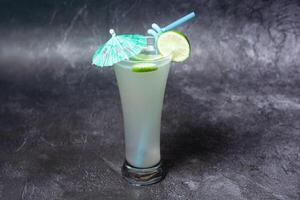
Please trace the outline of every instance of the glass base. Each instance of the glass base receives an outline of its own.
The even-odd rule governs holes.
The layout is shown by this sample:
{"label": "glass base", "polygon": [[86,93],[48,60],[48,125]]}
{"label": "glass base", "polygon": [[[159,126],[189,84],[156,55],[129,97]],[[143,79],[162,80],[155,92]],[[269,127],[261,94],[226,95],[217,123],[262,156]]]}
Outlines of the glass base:
{"label": "glass base", "polygon": [[126,161],[125,161],[122,167],[122,174],[125,179],[126,180],[131,184],[137,186],[145,186],[157,183],[159,182],[165,177],[166,173],[162,166],[161,162],[154,166],[149,168],[136,168],[132,166]]}

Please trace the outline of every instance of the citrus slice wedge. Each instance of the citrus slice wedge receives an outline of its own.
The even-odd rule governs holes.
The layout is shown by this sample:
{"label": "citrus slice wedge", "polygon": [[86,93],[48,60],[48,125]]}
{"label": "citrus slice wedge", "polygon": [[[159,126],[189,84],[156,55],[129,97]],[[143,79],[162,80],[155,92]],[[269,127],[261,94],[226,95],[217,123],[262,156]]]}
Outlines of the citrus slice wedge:
{"label": "citrus slice wedge", "polygon": [[160,34],[158,37],[157,42],[157,47],[159,52],[164,56],[172,55],[172,61],[177,62],[181,62],[185,60],[190,56],[191,48],[187,37],[182,33],[178,31],[172,30]]}

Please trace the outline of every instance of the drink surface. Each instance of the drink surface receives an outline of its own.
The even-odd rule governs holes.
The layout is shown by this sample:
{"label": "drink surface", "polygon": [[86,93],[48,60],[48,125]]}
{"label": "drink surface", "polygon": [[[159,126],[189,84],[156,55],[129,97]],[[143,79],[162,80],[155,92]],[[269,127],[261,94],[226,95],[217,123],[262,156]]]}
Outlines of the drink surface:
{"label": "drink surface", "polygon": [[120,63],[113,66],[116,74],[118,84],[121,98],[123,114],[125,133],[126,160],[134,167],[143,168],[151,167],[157,164],[160,160],[160,129],[161,115],[165,89],[168,74],[170,66],[170,59],[157,59],[157,55],[149,56],[145,59],[137,62],[145,65],[150,64],[156,64],[157,70],[139,73],[132,71],[132,67],[137,63],[135,62]]}

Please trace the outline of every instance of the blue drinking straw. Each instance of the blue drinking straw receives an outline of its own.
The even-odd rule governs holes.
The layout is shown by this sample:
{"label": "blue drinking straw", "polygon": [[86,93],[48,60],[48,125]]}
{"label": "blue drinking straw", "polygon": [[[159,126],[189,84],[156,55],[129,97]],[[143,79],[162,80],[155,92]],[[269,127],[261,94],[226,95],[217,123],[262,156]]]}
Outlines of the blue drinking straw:
{"label": "blue drinking straw", "polygon": [[[151,35],[156,39],[158,35],[162,32],[164,32],[173,29],[178,26],[195,17],[195,13],[193,12],[191,12],[191,13],[181,18],[162,28],[160,28],[157,24],[153,23],[152,26],[153,29],[148,29],[147,33],[150,35]],[[150,133],[144,132],[145,133],[141,133],[141,138],[140,142],[138,146],[136,161],[135,165],[136,164],[139,167],[144,161],[144,157],[147,144],[147,140],[149,140]]]}
{"label": "blue drinking straw", "polygon": [[143,131],[141,134],[140,138],[140,143],[138,145],[136,161],[136,163],[135,163],[137,167],[139,167],[143,164],[144,160],[144,156],[146,152],[147,140],[149,140],[149,136],[151,136],[149,132],[150,131]]}
{"label": "blue drinking straw", "polygon": [[147,33],[150,35],[154,36],[156,39],[157,37],[161,32],[165,32],[169,30],[173,29],[178,26],[193,18],[194,16],[195,18],[195,14],[196,13],[192,12],[187,15],[177,20],[166,26],[162,28],[161,28],[155,23],[152,24],[152,29],[148,29]]}

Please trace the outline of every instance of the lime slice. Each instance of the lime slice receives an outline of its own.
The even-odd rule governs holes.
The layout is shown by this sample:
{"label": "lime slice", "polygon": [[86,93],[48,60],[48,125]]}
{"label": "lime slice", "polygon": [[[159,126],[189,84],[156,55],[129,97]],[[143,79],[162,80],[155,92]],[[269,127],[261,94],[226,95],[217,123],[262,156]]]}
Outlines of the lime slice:
{"label": "lime slice", "polygon": [[137,61],[147,61],[156,60],[162,58],[162,55],[152,55],[142,54],[143,53],[136,55],[130,58],[130,60]]}
{"label": "lime slice", "polygon": [[152,63],[137,63],[139,64],[135,64],[132,68],[132,71],[135,72],[147,72],[154,71],[158,69],[157,65],[156,65]]}
{"label": "lime slice", "polygon": [[178,31],[172,30],[160,34],[157,40],[157,47],[160,53],[164,56],[172,55],[172,61],[179,62],[181,62],[185,60],[189,57],[191,50],[191,48],[187,37],[182,33]]}

